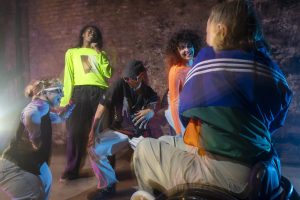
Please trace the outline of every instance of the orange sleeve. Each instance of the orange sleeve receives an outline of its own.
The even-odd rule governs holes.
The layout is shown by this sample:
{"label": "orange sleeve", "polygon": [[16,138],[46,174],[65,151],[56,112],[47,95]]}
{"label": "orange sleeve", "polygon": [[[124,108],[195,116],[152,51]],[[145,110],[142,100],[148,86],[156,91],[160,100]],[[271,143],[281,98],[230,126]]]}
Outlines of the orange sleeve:
{"label": "orange sleeve", "polygon": [[175,130],[176,134],[181,134],[181,127],[180,123],[178,107],[179,105],[179,94],[187,71],[182,67],[172,66],[169,72],[169,89],[170,107],[171,113],[174,123]]}
{"label": "orange sleeve", "polygon": [[183,138],[183,139],[186,145],[187,144],[198,148],[198,154],[201,155],[205,155],[206,153],[205,149],[204,149],[202,144],[201,141],[201,123],[199,120],[191,119],[190,120],[185,130],[185,132]]}

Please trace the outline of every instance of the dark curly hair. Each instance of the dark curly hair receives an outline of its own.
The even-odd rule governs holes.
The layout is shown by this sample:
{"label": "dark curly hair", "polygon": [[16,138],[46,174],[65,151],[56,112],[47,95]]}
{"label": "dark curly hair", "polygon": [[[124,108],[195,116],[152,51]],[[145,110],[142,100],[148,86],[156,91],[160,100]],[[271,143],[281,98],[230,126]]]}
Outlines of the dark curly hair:
{"label": "dark curly hair", "polygon": [[178,47],[179,43],[190,43],[193,45],[195,52],[194,56],[196,56],[201,47],[202,43],[202,41],[199,35],[194,32],[193,30],[183,29],[174,34],[170,39],[167,45],[165,53],[166,55],[167,72],[174,65],[178,64],[182,64],[185,62],[181,57],[178,51]]}
{"label": "dark curly hair", "polygon": [[89,28],[91,28],[95,30],[96,34],[95,42],[97,43],[99,48],[101,49],[103,46],[103,41],[102,34],[100,30],[97,26],[93,25],[87,25],[83,27],[80,31],[79,37],[79,41],[77,45],[75,46],[78,48],[82,47],[83,43],[83,38],[82,36],[85,31]]}

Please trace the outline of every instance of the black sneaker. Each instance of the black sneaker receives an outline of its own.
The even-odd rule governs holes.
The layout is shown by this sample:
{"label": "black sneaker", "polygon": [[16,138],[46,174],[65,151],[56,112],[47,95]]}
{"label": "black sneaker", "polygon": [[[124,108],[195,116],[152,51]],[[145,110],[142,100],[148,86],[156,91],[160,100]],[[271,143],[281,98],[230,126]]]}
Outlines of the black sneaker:
{"label": "black sneaker", "polygon": [[87,195],[87,199],[90,200],[107,200],[109,196],[110,197],[113,196],[116,192],[116,188],[114,183],[113,185],[103,189],[97,189],[97,190],[92,192]]}

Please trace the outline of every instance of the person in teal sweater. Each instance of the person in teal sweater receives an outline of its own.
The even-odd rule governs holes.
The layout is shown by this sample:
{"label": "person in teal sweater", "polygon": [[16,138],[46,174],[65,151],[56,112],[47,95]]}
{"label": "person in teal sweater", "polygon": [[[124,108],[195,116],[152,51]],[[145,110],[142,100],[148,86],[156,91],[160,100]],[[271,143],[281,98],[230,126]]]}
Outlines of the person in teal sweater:
{"label": "person in teal sweater", "polygon": [[[186,76],[183,88],[180,94],[179,114],[181,118],[188,120],[183,138],[168,136],[163,136],[159,139],[145,138],[138,144],[133,157],[133,163],[139,189],[155,195],[155,190],[163,191],[171,189],[182,184],[208,185],[221,188],[237,195],[245,194],[251,182],[252,169],[257,163],[272,158],[272,163],[267,165],[268,171],[263,172],[267,174],[272,169],[272,177],[265,176],[264,184],[259,190],[261,197],[265,200],[279,188],[281,174],[280,169],[280,162],[273,147],[271,135],[284,124],[292,97],[292,92],[283,73],[277,64],[271,58],[264,44],[262,31],[253,6],[250,1],[240,0],[223,1],[214,6],[207,21],[206,34],[206,42],[208,46],[201,49],[195,58],[193,67]],[[143,192],[133,194],[132,199],[142,199]]]}
{"label": "person in teal sweater", "polygon": [[61,181],[77,179],[79,176],[81,162],[85,157],[89,130],[92,124],[92,120],[97,108],[100,99],[108,87],[108,80],[112,75],[112,68],[106,54],[102,49],[102,36],[100,31],[96,26],[86,25],[80,32],[78,45],[74,48],[68,49],[65,55],[64,84],[64,96],[61,102],[61,106],[66,106],[71,102],[76,104],[74,111],[67,123],[67,164],[61,177]]}

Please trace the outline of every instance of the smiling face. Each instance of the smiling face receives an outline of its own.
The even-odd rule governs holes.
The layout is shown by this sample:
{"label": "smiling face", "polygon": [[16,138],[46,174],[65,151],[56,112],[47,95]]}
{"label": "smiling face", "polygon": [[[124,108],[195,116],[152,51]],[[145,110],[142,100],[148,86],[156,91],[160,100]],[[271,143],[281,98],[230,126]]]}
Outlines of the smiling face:
{"label": "smiling face", "polygon": [[184,61],[188,62],[193,59],[195,50],[194,49],[193,45],[191,43],[181,42],[178,45],[177,50],[178,48],[178,52],[180,56]]}

